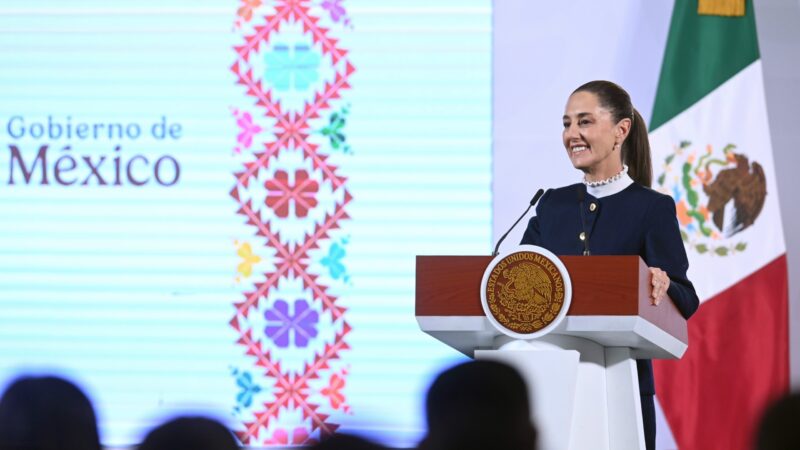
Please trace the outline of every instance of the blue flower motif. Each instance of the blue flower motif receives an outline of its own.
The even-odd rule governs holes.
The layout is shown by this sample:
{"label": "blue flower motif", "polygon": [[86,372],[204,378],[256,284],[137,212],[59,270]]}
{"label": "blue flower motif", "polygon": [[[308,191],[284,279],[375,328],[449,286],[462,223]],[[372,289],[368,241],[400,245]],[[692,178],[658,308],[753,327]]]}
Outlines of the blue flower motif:
{"label": "blue flower motif", "polygon": [[318,78],[318,71],[322,57],[307,44],[296,44],[291,47],[285,44],[276,44],[271,51],[265,54],[265,61],[266,65],[265,78],[276,91],[286,91],[292,89],[299,91],[307,90]]}
{"label": "blue flower motif", "polygon": [[247,371],[243,371],[233,368],[232,373],[236,378],[236,383],[240,390],[240,391],[236,396],[236,405],[233,410],[237,412],[244,408],[247,408],[251,406],[255,395],[261,392],[262,388],[254,382],[251,374]]}
{"label": "blue flower motif", "polygon": [[320,261],[321,264],[328,269],[331,277],[336,280],[342,279],[345,283],[349,281],[349,276],[343,263],[342,260],[346,254],[344,246],[348,241],[347,239],[343,239],[339,242],[334,242],[330,247],[327,255],[323,257]]}
{"label": "blue flower motif", "polygon": [[290,342],[290,333],[294,338],[294,345],[301,348],[307,346],[309,341],[317,335],[317,331],[316,327],[319,320],[319,314],[313,309],[309,305],[305,300],[296,300],[294,303],[294,314],[289,313],[289,306],[287,302],[283,300],[278,300],[274,303],[273,307],[265,312],[265,316],[267,323],[265,330],[266,335],[280,348],[285,348],[289,346]]}

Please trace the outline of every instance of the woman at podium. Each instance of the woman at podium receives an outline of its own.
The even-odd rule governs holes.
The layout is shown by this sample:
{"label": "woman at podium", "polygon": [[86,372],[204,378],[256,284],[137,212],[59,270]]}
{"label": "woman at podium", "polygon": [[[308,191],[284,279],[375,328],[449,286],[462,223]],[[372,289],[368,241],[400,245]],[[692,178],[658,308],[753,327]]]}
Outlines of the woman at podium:
{"label": "woman at podium", "polygon": [[[653,305],[671,299],[687,320],[700,305],[693,284],[687,278],[688,260],[678,227],[675,204],[671,197],[650,189],[652,178],[652,165],[646,125],[632,104],[628,92],[610,81],[592,81],[577,88],[568,99],[563,117],[562,137],[567,156],[575,168],[583,172],[583,182],[545,192],[538,204],[535,217],[530,220],[521,243],[541,246],[559,255],[639,255],[650,268]],[[637,360],[646,449],[655,449],[655,431],[654,384],[651,360]]]}

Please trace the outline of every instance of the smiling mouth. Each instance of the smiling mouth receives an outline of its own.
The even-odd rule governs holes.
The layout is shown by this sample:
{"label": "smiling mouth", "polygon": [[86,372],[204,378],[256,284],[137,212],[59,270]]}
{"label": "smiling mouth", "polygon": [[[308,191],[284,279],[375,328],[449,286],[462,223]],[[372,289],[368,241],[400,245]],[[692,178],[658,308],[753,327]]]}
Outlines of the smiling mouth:
{"label": "smiling mouth", "polygon": [[586,151],[589,148],[586,146],[576,146],[571,148],[571,154],[575,155]]}

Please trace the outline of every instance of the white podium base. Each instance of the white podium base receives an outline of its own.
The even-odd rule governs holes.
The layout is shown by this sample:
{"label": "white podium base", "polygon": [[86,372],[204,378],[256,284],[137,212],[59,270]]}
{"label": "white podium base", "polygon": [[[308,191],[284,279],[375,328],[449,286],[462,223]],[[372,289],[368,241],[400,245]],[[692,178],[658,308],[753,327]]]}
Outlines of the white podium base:
{"label": "white podium base", "polygon": [[475,358],[497,360],[510,364],[519,370],[528,385],[533,419],[539,433],[539,450],[615,450],[622,449],[645,450],[637,370],[629,348],[603,346],[583,338],[551,334],[535,340],[521,341],[502,336],[495,339],[495,350],[475,350]]}

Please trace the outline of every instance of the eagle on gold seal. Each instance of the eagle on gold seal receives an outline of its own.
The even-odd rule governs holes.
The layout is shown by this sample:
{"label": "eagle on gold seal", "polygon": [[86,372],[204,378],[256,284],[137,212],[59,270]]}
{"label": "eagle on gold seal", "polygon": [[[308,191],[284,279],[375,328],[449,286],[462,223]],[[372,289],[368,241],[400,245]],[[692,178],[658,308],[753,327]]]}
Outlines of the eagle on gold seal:
{"label": "eagle on gold seal", "polygon": [[545,255],[524,251],[510,254],[498,261],[489,273],[484,293],[490,313],[501,325],[518,334],[530,334],[541,330],[553,322],[564,307],[565,293],[565,285],[564,280],[556,264]]}

